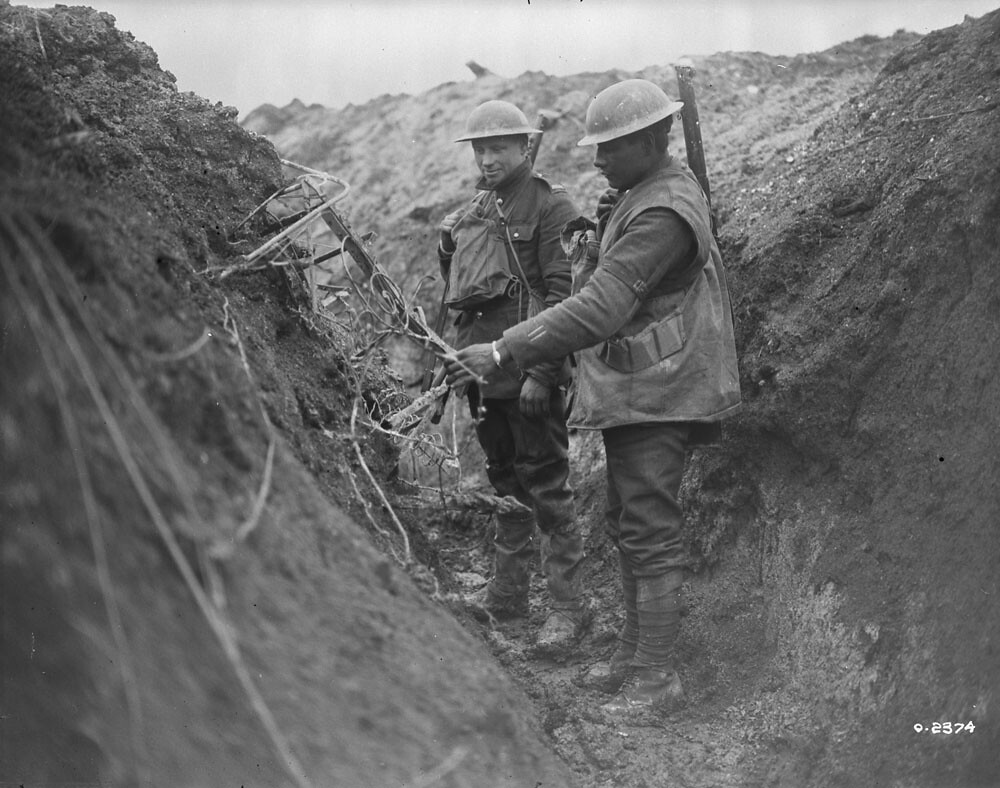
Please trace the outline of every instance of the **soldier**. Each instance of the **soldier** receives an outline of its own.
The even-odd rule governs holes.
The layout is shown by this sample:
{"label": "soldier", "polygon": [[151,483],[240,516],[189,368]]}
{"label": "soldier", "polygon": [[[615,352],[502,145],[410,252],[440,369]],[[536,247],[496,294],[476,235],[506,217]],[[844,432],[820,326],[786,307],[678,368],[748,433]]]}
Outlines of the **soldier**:
{"label": "soldier", "polygon": [[[570,376],[565,358],[553,356],[547,361],[498,374],[487,382],[469,381],[466,391],[479,442],[485,454],[488,479],[500,496],[513,496],[532,511],[496,514],[494,574],[486,586],[466,599],[473,613],[502,619],[523,615],[527,610],[530,562],[536,523],[541,535],[540,556],[552,605],[535,642],[539,651],[558,653],[574,645],[589,623],[590,613],[578,579],[584,544],[575,519],[573,496],[569,481],[565,388]],[[561,227],[578,213],[563,188],[551,185],[531,168],[528,135],[535,132],[520,109],[508,102],[493,100],[476,107],[468,117],[464,133],[456,142],[469,141],[481,176],[475,197],[463,208],[446,216],[440,225],[439,260],[448,282],[448,306],[458,311],[456,344],[458,348],[499,339],[505,330],[563,300],[570,293],[571,271],[560,241]]]}
{"label": "soldier", "polygon": [[[548,311],[506,330],[500,339],[464,347],[447,364],[449,384],[459,385],[479,377],[491,380],[574,352],[578,358],[570,426],[601,430],[607,459],[607,532],[618,550],[626,618],[607,675],[610,691],[621,690],[603,709],[615,715],[647,707],[668,708],[681,702],[684,694],[673,662],[673,647],[679,628],[684,559],[678,498],[687,448],[718,432],[718,422],[739,407],[740,393],[730,301],[720,254],[713,235],[708,201],[693,174],[668,153],[667,143],[674,113],[683,106],[647,80],[627,80],[606,88],[591,102],[586,115],[586,135],[578,145],[597,145],[594,162],[612,189],[598,202],[598,224],[589,223],[592,244],[584,233],[574,261],[573,295]],[[579,221],[567,227],[586,229]]]}

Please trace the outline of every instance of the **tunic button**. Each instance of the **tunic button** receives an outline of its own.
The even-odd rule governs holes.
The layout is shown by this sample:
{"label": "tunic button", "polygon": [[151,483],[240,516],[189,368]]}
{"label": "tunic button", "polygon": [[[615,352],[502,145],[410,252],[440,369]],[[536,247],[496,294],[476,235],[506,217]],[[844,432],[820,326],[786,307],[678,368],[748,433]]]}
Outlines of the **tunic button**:
{"label": "tunic button", "polygon": [[513,237],[517,238],[519,237],[519,233],[518,232],[514,232],[513,235]]}

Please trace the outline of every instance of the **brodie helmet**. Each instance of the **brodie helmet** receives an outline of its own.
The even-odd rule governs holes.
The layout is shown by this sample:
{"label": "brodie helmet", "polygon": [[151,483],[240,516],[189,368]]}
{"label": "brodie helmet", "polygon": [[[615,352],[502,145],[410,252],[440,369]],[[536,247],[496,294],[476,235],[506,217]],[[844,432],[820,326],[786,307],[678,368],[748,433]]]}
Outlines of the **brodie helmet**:
{"label": "brodie helmet", "polygon": [[683,102],[671,100],[655,83],[642,79],[630,79],[612,85],[601,91],[592,101],[587,109],[585,121],[586,136],[578,142],[578,146],[597,144],[624,136],[647,127],[673,114],[683,107]]}
{"label": "brodie helmet", "polygon": [[542,131],[530,126],[526,116],[518,107],[509,102],[501,100],[490,100],[478,106],[470,113],[466,122],[464,134],[453,141],[458,142],[491,137],[538,133]]}

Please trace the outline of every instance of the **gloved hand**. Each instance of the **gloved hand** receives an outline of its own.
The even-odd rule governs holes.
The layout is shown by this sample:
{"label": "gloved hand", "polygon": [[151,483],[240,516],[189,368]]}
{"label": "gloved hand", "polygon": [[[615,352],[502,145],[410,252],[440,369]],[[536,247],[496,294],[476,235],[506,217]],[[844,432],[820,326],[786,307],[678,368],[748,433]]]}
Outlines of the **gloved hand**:
{"label": "gloved hand", "polygon": [[452,230],[459,219],[463,215],[464,211],[460,209],[445,216],[439,225],[440,235],[440,244],[443,251],[450,253],[455,251],[456,245],[451,234]]}

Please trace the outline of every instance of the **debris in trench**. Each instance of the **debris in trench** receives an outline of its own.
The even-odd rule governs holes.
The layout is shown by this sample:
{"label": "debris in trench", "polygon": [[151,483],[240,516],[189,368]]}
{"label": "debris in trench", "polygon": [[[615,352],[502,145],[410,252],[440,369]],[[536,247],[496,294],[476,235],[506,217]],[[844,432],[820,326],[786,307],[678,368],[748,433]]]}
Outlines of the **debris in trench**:
{"label": "debris in trench", "polygon": [[[285,269],[290,282],[306,292],[313,314],[329,324],[337,325],[355,338],[352,361],[361,361],[390,334],[404,335],[440,357],[454,351],[428,323],[423,310],[407,297],[370,251],[373,235],[358,235],[335,205],[349,195],[350,185],[338,177],[282,159],[282,165],[302,173],[289,184],[272,194],[233,229],[229,241],[235,245],[243,242],[231,239],[251,226],[272,236],[232,265],[210,271],[222,278],[238,273],[274,267]],[[399,439],[427,421],[426,414],[438,413],[449,388],[441,384],[401,409],[382,407],[373,422]],[[437,465],[455,460],[436,445],[424,453]],[[347,315],[348,325],[337,324],[337,314]]]}
{"label": "debris in trench", "polygon": [[479,64],[475,60],[466,61],[466,65],[472,72],[477,80],[489,76],[496,76],[495,73]]}
{"label": "debris in trench", "polygon": [[[421,308],[414,306],[369,250],[373,236],[357,234],[336,206],[351,191],[348,183],[334,176],[284,160],[282,164],[302,174],[266,199],[228,234],[233,245],[245,244],[245,240],[232,240],[248,228],[271,236],[231,265],[205,273],[217,273],[220,278],[271,267],[284,270],[289,285],[307,295],[311,313],[352,343],[351,361],[366,366],[374,349],[390,334],[404,335],[439,357],[454,351],[429,324]],[[358,424],[387,436],[398,445],[404,445],[417,460],[445,471],[459,471],[457,448],[447,446],[439,432],[431,428],[438,422],[449,387],[438,378],[430,389],[401,407],[392,397],[363,393],[362,374],[355,373],[358,388],[351,420],[351,442],[356,456],[383,508],[389,512],[401,541],[399,553],[392,545],[392,538],[372,520],[371,507],[352,475],[352,487],[377,531],[389,540],[391,553],[402,566],[410,565],[412,558],[405,532],[386,495],[364,461],[356,431]],[[429,489],[448,510],[458,508],[484,512],[528,511],[517,499],[461,490]],[[337,439],[334,433],[324,430],[328,438]]]}

